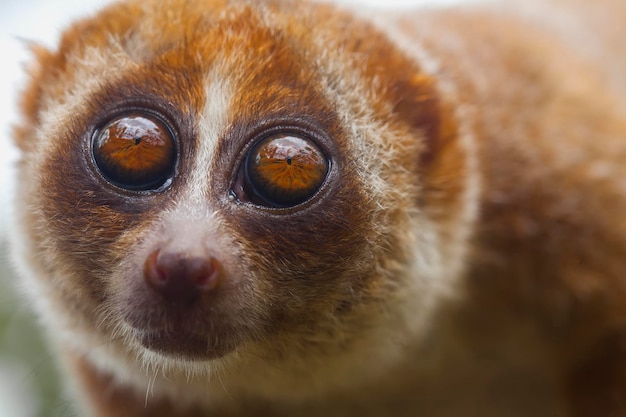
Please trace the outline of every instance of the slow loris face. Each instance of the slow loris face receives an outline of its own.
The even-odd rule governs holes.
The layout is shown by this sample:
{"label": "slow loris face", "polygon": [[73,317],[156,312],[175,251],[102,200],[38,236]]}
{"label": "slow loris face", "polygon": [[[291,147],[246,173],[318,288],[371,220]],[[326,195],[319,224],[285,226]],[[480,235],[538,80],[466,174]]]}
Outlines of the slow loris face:
{"label": "slow loris face", "polygon": [[[425,322],[437,299],[448,293],[462,259],[462,244],[472,217],[466,145],[458,140],[456,127],[431,78],[367,24],[357,22],[334,9],[295,2],[197,1],[170,0],[121,2],[66,31],[57,52],[37,51],[38,61],[23,103],[26,118],[16,136],[24,154],[21,163],[20,244],[16,251],[41,314],[55,341],[104,368],[133,381],[146,365],[178,372],[207,373],[214,369],[238,369],[233,384],[245,385],[265,369],[280,369],[281,390],[296,380],[305,387],[319,375],[338,374],[337,380],[360,378],[365,358],[381,366],[425,329]],[[304,368],[309,374],[307,382],[298,377]],[[447,150],[443,158],[433,149]]]}

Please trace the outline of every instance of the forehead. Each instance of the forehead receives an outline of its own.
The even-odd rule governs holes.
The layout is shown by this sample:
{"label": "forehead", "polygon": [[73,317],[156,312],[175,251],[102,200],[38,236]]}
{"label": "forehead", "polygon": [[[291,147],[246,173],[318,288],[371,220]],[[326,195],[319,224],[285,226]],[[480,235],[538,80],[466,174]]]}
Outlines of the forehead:
{"label": "forehead", "polygon": [[[243,101],[250,102],[259,94],[271,99],[279,94],[288,97],[298,91],[311,88],[319,54],[316,36],[309,36],[304,40],[302,34],[312,34],[307,27],[306,20],[295,22],[294,14],[284,15],[275,3],[269,2],[254,5],[245,1],[236,2],[169,0],[161,2],[150,1],[124,3],[113,6],[93,19],[83,22],[67,34],[59,52],[78,68],[93,66],[101,67],[101,75],[109,79],[110,83],[125,78],[136,84],[153,80],[163,94],[186,90],[206,82],[206,77],[210,74],[229,81]],[[186,104],[198,106],[198,97],[188,96]]]}

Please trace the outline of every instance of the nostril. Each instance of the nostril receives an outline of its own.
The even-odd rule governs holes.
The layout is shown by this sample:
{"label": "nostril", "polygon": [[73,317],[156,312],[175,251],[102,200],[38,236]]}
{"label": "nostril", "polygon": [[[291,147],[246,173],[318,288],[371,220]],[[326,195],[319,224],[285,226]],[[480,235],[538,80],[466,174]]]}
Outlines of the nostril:
{"label": "nostril", "polygon": [[194,269],[193,279],[196,285],[202,290],[209,290],[213,288],[217,283],[217,277],[219,273],[219,264],[215,258],[211,257],[207,259],[195,259],[203,261]]}
{"label": "nostril", "polygon": [[145,259],[143,272],[144,278],[150,286],[165,295],[171,296],[186,295],[198,295],[203,292],[211,290],[217,285],[220,266],[218,261],[211,256],[193,257],[179,253],[165,252],[156,250]]}
{"label": "nostril", "polygon": [[159,254],[158,250],[151,253],[148,257],[144,263],[144,268],[143,272],[145,280],[154,287],[159,288],[166,286],[168,277],[164,272],[160,271],[157,265],[157,259]]}

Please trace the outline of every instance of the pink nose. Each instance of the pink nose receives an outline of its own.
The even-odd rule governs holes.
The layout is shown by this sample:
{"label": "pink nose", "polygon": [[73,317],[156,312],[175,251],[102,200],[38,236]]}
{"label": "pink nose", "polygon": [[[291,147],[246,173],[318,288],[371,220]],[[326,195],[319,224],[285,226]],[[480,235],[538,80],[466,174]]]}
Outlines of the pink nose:
{"label": "pink nose", "polygon": [[213,289],[218,284],[220,266],[218,261],[211,256],[199,257],[191,257],[180,253],[155,250],[145,259],[143,273],[145,281],[155,290],[168,298],[179,301],[183,301],[200,295]]}

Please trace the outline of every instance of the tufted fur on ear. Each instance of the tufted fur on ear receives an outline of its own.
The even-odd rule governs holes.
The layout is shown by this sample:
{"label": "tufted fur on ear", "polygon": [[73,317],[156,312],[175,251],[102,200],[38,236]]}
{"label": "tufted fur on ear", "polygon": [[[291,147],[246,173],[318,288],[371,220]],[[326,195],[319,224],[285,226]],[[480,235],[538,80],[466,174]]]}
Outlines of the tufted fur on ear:
{"label": "tufted fur on ear", "polygon": [[[12,255],[64,372],[80,415],[104,417],[237,415],[308,416],[604,416],[626,413],[621,398],[626,395],[624,277],[626,269],[626,85],[623,46],[626,7],[618,0],[596,5],[581,1],[483,3],[426,8],[404,13],[369,13],[321,3],[287,0],[125,0],[68,27],[54,52],[34,45],[30,81],[21,98],[22,119],[13,136],[21,150]],[[272,161],[295,180],[281,193],[311,182],[311,148],[326,168],[324,176],[298,204],[268,199],[262,190],[280,188],[283,180],[269,173],[260,184],[250,168],[270,158],[254,151],[266,142],[281,143]],[[133,176],[154,159],[165,167],[166,177],[135,186]],[[163,161],[156,138],[172,145],[175,155]],[[152,121],[157,130],[143,131],[133,122],[137,116]],[[112,176],[102,161],[126,168]]]}
{"label": "tufted fur on ear", "polygon": [[52,53],[42,46],[37,44],[28,45],[34,59],[26,68],[31,80],[27,88],[21,93],[20,100],[21,113],[23,119],[20,124],[15,126],[13,136],[16,145],[25,152],[28,148],[28,137],[32,135],[32,128],[38,124],[39,104],[41,94],[40,85],[45,72],[44,68],[51,66],[57,66],[51,63],[54,58]]}

